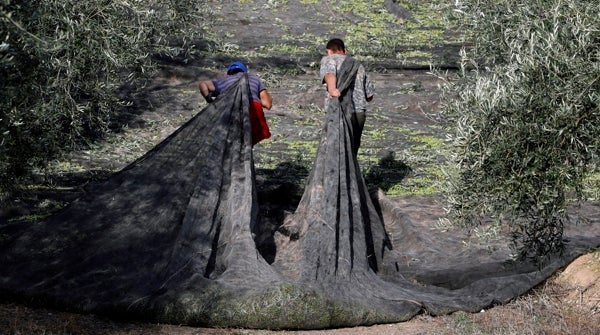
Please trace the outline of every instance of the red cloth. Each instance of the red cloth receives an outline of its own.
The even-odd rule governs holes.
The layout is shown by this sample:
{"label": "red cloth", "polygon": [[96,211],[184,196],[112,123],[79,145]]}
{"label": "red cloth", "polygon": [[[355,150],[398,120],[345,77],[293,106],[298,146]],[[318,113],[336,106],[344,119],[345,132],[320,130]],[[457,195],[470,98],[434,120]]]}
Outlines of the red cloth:
{"label": "red cloth", "polygon": [[260,101],[251,101],[250,106],[250,110],[249,112],[252,131],[252,146],[264,139],[270,138],[271,134],[267,123],[264,114],[262,104]]}

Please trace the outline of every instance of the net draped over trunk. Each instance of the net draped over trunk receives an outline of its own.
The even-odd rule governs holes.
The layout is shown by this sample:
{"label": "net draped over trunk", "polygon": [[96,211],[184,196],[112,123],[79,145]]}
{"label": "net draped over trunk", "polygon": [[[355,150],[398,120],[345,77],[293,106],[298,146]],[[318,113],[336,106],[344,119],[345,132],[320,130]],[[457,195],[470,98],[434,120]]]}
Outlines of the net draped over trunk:
{"label": "net draped over trunk", "polygon": [[148,153],[105,181],[87,189],[87,193],[56,214],[30,225],[6,224],[0,226],[0,294],[7,298],[81,311],[130,316],[160,322],[208,326],[309,329],[404,321],[423,311],[440,315],[458,310],[477,311],[512,299],[538,284],[579,255],[600,244],[599,218],[565,228],[568,240],[564,254],[553,256],[541,268],[532,263],[511,261],[508,243],[466,248],[460,230],[446,234],[430,229],[439,205],[419,203],[420,213],[411,203],[389,199],[381,190],[369,192],[352,149],[352,128],[350,123],[352,80],[357,62],[345,62],[337,83],[344,95],[326,105],[326,119],[314,163],[297,210],[283,220],[271,239],[276,243],[269,256],[259,253],[261,228],[251,140],[248,82],[246,76]]}

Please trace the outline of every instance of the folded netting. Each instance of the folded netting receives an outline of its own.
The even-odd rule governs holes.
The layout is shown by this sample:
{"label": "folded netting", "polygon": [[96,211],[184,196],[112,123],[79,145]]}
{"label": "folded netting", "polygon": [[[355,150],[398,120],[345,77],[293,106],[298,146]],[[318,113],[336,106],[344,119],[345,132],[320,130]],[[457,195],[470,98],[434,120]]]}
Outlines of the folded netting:
{"label": "folded netting", "polygon": [[[352,132],[345,97],[333,99],[326,109],[326,119],[314,164],[297,209],[278,223],[276,232],[262,227],[258,199],[252,152],[247,76],[243,78],[147,154],[103,182],[88,188],[84,195],[56,214],[33,224],[4,224],[0,226],[0,294],[8,299],[73,310],[179,324],[220,327],[313,329],[405,321],[420,313],[443,314],[459,310],[477,311],[512,299],[532,288],[582,253],[600,244],[600,218],[591,214],[586,221],[566,227],[566,252],[552,257],[540,267],[533,263],[512,261],[509,241],[501,240],[485,246],[464,244],[467,234],[458,228],[446,232],[431,229],[443,214],[440,204],[427,197],[390,199],[381,191],[368,191],[352,149]],[[261,244],[266,240],[273,241],[269,248]],[[282,198],[262,196],[265,201]]]}

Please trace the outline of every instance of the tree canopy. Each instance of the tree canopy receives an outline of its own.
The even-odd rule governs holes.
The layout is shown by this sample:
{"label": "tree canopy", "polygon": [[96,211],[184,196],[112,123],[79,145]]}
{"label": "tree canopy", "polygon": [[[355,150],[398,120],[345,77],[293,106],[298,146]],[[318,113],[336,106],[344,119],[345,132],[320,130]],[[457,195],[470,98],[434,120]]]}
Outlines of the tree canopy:
{"label": "tree canopy", "polygon": [[82,2],[71,0],[25,1],[1,0],[0,6],[0,74],[0,187],[4,188],[14,184],[15,178],[43,164],[59,152],[93,140],[108,132],[121,110],[128,102],[126,96],[118,93],[153,72],[153,56],[160,53],[175,54],[182,52],[186,45],[185,37],[191,40],[197,33],[198,23],[208,17],[199,15],[206,10],[203,1],[105,1],[95,0]]}
{"label": "tree canopy", "polygon": [[521,256],[538,256],[561,250],[563,226],[568,218],[566,207],[573,199],[583,200],[586,180],[596,168],[600,134],[600,4],[587,1],[538,0],[525,2],[512,0],[490,2],[473,0],[458,1],[457,13],[473,36],[474,47],[463,51],[460,78],[453,86],[443,113],[453,122],[456,170],[449,186],[449,198],[453,217],[463,223],[479,223],[487,214],[510,223]]}

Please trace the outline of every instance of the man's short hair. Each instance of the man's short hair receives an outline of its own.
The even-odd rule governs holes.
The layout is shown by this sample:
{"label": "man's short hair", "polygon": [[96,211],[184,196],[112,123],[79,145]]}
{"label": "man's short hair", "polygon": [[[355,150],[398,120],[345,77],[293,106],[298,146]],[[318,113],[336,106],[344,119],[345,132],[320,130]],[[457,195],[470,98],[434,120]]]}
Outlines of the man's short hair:
{"label": "man's short hair", "polygon": [[326,48],[327,49],[334,51],[339,51],[346,52],[344,43],[341,39],[337,38],[333,38],[327,43]]}

